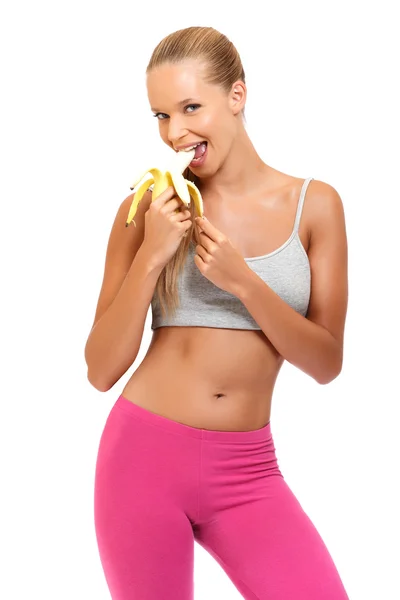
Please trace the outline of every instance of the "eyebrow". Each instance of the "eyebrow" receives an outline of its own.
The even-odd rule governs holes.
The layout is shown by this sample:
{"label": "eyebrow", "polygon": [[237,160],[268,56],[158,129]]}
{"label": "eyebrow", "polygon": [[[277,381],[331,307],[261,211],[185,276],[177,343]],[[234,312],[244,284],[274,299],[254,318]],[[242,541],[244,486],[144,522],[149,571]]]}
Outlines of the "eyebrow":
{"label": "eyebrow", "polygon": [[[198,101],[193,98],[187,98],[177,103],[177,106],[181,106],[190,103],[194,103]],[[157,112],[161,112],[159,109],[155,108],[151,108],[152,111]]]}

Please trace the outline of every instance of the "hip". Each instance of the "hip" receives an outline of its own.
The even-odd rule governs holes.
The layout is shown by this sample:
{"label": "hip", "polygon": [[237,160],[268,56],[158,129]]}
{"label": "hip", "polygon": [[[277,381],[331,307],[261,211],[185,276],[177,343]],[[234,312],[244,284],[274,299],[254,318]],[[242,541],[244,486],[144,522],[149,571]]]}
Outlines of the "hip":
{"label": "hip", "polygon": [[[277,459],[270,423],[256,430],[246,431],[216,431],[188,426],[141,408],[120,394],[111,410],[101,436],[96,464],[96,493],[98,513],[111,510],[116,515],[121,515],[126,508],[135,506],[135,513],[140,506],[147,513],[151,503],[157,512],[161,506],[163,516],[170,500],[172,510],[180,505],[193,523],[212,520],[216,514],[238,504],[239,495],[244,504],[271,497],[277,478],[283,479]],[[107,522],[115,521],[107,514]]]}

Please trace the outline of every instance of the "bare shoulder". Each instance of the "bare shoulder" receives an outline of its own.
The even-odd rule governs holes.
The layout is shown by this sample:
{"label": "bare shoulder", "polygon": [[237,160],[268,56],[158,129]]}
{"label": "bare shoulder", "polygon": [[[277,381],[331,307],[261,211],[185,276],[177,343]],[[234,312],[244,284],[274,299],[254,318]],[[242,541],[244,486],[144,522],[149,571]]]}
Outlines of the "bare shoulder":
{"label": "bare shoulder", "polygon": [[118,209],[111,228],[107,245],[106,266],[111,266],[112,270],[117,270],[127,273],[136,254],[144,239],[145,223],[145,214],[150,205],[152,196],[150,191],[146,191],[137,208],[134,220],[127,228],[126,223],[130,207],[134,198],[134,193],[130,194],[123,200]]}
{"label": "bare shoulder", "polygon": [[307,200],[307,206],[308,220],[314,227],[328,223],[331,219],[344,219],[344,208],[342,200],[338,192],[333,186],[326,182],[314,179],[309,182],[306,194]]}
{"label": "bare shoulder", "polygon": [[[316,227],[329,223],[330,219],[344,220],[344,209],[342,200],[336,189],[328,183],[317,179],[312,179],[308,184],[305,197],[302,220],[307,222],[307,227],[310,231]],[[277,191],[292,204],[297,205],[300,191],[306,179],[288,174],[269,167],[268,174],[270,182],[270,186],[275,192]]]}
{"label": "bare shoulder", "polygon": [[131,222],[127,228],[126,225],[126,221],[128,216],[129,210],[134,198],[134,193],[130,194],[124,199],[119,208],[113,226],[117,232],[112,232],[117,239],[117,233],[125,237],[125,241],[128,260],[132,261],[136,252],[142,243],[144,238],[145,224],[145,214],[151,204],[152,196],[151,191],[147,190],[143,196],[137,208],[137,211],[134,218],[135,223]]}
{"label": "bare shoulder", "polygon": [[342,200],[336,189],[331,185],[325,182],[317,180],[311,180],[307,190],[304,206],[310,233],[310,244],[308,250],[308,255],[311,271],[311,296],[308,310],[307,318],[327,329],[343,348],[344,328],[347,310],[348,294],[348,250],[344,209]]}
{"label": "bare shoulder", "polygon": [[343,201],[337,190],[329,183],[314,179],[309,182],[306,194],[304,206],[304,219],[307,224],[307,228],[309,233],[309,251],[320,247],[319,242],[324,236],[328,236],[343,246],[346,246],[346,227]]}

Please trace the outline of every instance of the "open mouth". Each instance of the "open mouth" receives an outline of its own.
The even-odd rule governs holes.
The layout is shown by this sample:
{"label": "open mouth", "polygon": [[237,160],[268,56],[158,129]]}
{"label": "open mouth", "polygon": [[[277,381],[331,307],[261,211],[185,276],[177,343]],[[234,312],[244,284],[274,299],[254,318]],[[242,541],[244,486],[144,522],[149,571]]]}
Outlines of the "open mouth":
{"label": "open mouth", "polygon": [[197,147],[201,144],[203,143],[207,143],[205,141],[201,141],[197,143],[182,149],[182,151],[189,151],[196,148]]}
{"label": "open mouth", "polygon": [[202,141],[204,142],[200,142],[190,149],[194,148],[195,150],[195,154],[193,159],[190,164],[191,165],[193,166],[199,163],[203,162],[205,156],[207,151],[207,145],[208,145],[206,141]]}

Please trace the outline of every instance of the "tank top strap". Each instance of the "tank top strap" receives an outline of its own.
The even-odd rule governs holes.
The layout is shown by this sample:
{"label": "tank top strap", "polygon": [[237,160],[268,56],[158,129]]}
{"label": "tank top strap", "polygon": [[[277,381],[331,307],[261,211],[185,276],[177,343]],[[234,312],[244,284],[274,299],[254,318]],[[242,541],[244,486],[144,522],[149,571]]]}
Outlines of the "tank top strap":
{"label": "tank top strap", "polygon": [[305,196],[310,181],[314,179],[313,177],[308,177],[310,178],[305,179],[302,186],[298,203],[294,226],[294,231],[297,232],[298,230],[299,225],[303,207]]}

